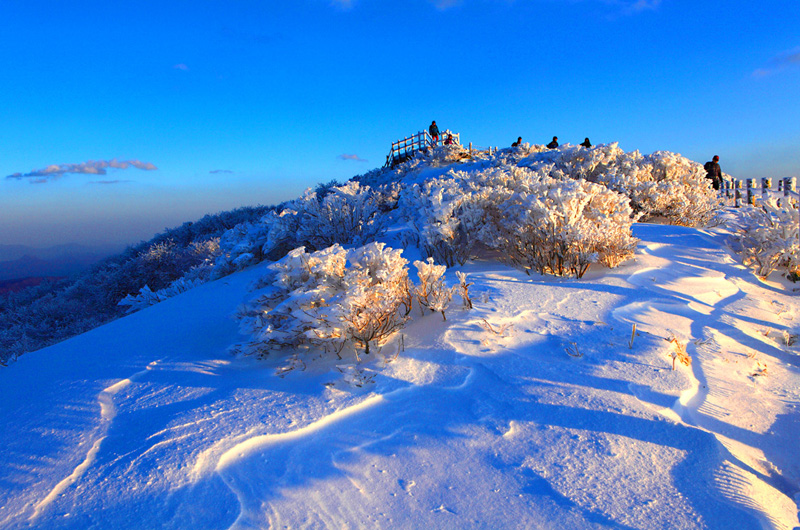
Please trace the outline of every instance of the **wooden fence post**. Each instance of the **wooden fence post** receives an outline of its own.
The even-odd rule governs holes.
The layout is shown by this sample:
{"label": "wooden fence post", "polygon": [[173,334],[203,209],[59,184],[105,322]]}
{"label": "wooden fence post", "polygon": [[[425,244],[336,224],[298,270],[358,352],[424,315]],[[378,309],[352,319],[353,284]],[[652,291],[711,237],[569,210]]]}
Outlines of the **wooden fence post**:
{"label": "wooden fence post", "polygon": [[741,192],[742,182],[741,180],[735,180],[734,183],[735,207],[737,208],[741,207],[741,200],[742,196]]}
{"label": "wooden fence post", "polygon": [[792,192],[796,191],[796,177],[788,177],[784,179],[784,195],[787,196]]}
{"label": "wooden fence post", "polygon": [[749,178],[746,182],[747,204],[754,205],[756,201],[755,196],[754,190],[755,186],[755,179]]}
{"label": "wooden fence post", "polygon": [[772,179],[764,177],[763,176],[761,180],[762,192],[762,198],[766,199],[768,194],[771,189],[772,185]]}

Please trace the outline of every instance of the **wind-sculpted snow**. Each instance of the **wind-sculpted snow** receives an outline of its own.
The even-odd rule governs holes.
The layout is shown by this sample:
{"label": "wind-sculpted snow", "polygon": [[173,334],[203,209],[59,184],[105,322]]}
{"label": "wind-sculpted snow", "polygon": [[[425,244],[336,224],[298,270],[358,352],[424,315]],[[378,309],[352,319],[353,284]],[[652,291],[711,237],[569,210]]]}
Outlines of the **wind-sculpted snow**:
{"label": "wind-sculpted snow", "polygon": [[[637,223],[631,228],[639,243],[635,257],[610,270],[589,269],[582,279],[532,276],[493,261],[474,261],[444,272],[445,285],[457,284],[456,271],[468,274],[473,309],[449,307],[446,320],[432,312],[416,318],[359,363],[327,356],[277,376],[291,352],[260,359],[230,356],[225,350],[239,335],[230,313],[252,296],[250,286],[268,272],[266,263],[203,285],[56,346],[26,355],[0,373],[0,445],[0,527],[5,529],[164,528],[493,528],[790,529],[799,525],[793,496],[800,490],[800,469],[795,455],[800,405],[798,302],[789,285],[757,280],[724,246],[725,231]],[[672,368],[670,336],[684,345],[693,362]],[[306,285],[293,266],[283,285]],[[318,265],[333,274],[337,251]]]}

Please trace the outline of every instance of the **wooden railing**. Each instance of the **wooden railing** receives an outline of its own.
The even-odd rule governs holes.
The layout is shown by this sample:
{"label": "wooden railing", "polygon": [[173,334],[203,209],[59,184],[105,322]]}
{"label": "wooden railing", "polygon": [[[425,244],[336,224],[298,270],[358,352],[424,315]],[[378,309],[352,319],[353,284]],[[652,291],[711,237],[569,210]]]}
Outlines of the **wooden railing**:
{"label": "wooden railing", "polygon": [[439,145],[443,145],[447,138],[452,135],[454,145],[460,145],[460,134],[446,130],[441,132],[437,143],[435,143],[428,131],[421,131],[415,134],[392,143],[391,150],[386,160],[386,166],[391,166],[409,159],[413,157],[418,151],[427,149]]}
{"label": "wooden railing", "polygon": [[[733,200],[734,206],[738,207],[742,205],[743,200],[746,200],[746,204],[756,205],[758,201],[768,197],[774,197],[781,201],[785,200],[792,201],[797,205],[798,199],[797,185],[795,176],[781,179],[761,178],[760,182],[756,179],[748,179],[744,180],[734,179],[724,179],[720,190],[723,194],[726,200]],[[773,189],[774,183],[777,183],[777,187]]]}

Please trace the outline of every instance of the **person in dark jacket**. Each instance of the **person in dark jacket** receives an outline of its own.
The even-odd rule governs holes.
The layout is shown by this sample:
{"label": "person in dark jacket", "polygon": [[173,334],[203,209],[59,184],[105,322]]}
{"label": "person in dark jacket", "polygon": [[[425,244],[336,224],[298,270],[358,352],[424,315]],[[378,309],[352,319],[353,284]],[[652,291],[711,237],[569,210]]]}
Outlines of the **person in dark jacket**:
{"label": "person in dark jacket", "polygon": [[707,173],[706,178],[712,179],[712,185],[715,190],[719,190],[722,182],[722,174],[720,166],[718,162],[719,160],[719,155],[714,155],[711,161],[705,162],[704,168]]}
{"label": "person in dark jacket", "polygon": [[518,137],[517,141],[513,143],[512,144],[512,148],[520,147],[522,143],[522,138],[520,137]]}
{"label": "person in dark jacket", "polygon": [[588,148],[592,147],[592,145],[588,137],[586,138],[585,138],[584,142],[580,144],[582,146]]}
{"label": "person in dark jacket", "polygon": [[557,148],[559,146],[558,142],[558,138],[555,136],[554,136],[552,141],[545,147],[547,147],[551,149]]}
{"label": "person in dark jacket", "polygon": [[436,124],[435,119],[429,127],[429,133],[432,138],[433,142],[433,145],[436,146],[438,142],[439,138],[439,130],[437,125]]}

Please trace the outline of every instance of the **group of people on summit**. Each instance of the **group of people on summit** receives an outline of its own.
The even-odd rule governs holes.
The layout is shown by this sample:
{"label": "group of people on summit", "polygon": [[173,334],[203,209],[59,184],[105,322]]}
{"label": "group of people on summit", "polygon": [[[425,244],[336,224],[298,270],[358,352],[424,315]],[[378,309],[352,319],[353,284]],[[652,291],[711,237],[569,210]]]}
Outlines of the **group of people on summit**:
{"label": "group of people on summit", "polygon": [[[558,138],[557,136],[554,136],[551,142],[546,145],[547,148],[554,149],[559,147]],[[588,148],[592,147],[592,145],[588,137],[579,145]],[[518,147],[522,145],[522,137],[518,137],[516,142],[512,143],[512,147]]]}
{"label": "group of people on summit", "polygon": [[[438,144],[440,132],[435,120],[433,120],[428,130],[430,136],[431,136],[434,146]],[[553,149],[559,147],[558,137],[554,136],[551,142],[547,146],[548,148]],[[443,143],[445,145],[450,145],[454,143],[452,135],[448,133],[447,137]],[[588,137],[579,145],[588,148],[593,147]],[[512,143],[512,147],[518,147],[522,145],[522,138],[520,135],[516,142]]]}

